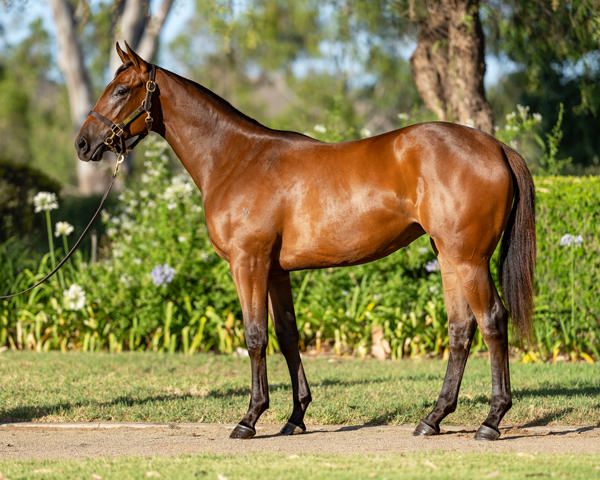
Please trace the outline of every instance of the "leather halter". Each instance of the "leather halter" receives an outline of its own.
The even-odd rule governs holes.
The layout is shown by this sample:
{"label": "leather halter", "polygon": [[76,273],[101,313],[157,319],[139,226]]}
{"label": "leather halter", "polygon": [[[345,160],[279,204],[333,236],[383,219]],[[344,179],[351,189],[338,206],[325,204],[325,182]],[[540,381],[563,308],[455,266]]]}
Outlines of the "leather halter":
{"label": "leather halter", "polygon": [[[153,120],[150,112],[152,103],[151,102],[152,93],[156,91],[157,86],[155,81],[156,69],[154,65],[150,65],[149,79],[146,83],[146,96],[141,105],[124,120],[120,123],[116,124],[92,109],[88,114],[101,121],[110,127],[110,131],[105,138],[103,142],[106,146],[118,156],[125,156],[151,131]],[[145,120],[146,126],[146,131],[137,136],[134,140],[128,143],[124,136],[126,128],[145,112],[146,116]]]}

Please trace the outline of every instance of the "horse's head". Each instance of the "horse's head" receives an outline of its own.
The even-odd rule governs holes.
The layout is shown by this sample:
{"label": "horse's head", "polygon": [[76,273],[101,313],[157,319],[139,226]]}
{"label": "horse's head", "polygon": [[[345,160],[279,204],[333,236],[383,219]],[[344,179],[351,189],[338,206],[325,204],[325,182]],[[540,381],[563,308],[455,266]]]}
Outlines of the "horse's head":
{"label": "horse's head", "polygon": [[154,81],[155,67],[142,59],[125,43],[127,51],[123,51],[117,42],[116,50],[123,63],[117,71],[113,80],[109,83],[83,125],[75,141],[75,148],[80,159],[84,161],[97,161],[101,159],[104,152],[111,149],[116,155],[125,154],[140,140],[147,135],[152,127],[151,101],[157,86]]}

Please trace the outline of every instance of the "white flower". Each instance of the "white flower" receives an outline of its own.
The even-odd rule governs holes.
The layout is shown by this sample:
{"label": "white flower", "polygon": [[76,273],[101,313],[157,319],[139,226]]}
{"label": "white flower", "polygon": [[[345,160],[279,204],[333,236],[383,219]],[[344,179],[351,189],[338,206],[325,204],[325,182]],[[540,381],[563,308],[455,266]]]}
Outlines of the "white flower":
{"label": "white flower", "polygon": [[526,120],[528,116],[528,113],[530,109],[529,106],[523,106],[519,104],[517,104],[517,109],[519,113],[523,120]]}
{"label": "white flower", "polygon": [[325,126],[321,124],[318,124],[314,126],[314,130],[319,133],[326,133],[327,131],[326,127]]}
{"label": "white flower", "polygon": [[534,113],[533,116],[534,120],[539,123],[541,123],[542,119],[542,115],[539,113]]}
{"label": "white flower", "polygon": [[40,192],[33,198],[33,203],[35,208],[34,211],[36,213],[43,211],[48,211],[58,209],[58,205],[57,198],[56,194],[51,192]]}
{"label": "white flower", "polygon": [[372,134],[371,130],[367,128],[363,128],[360,133],[361,135],[361,137],[366,138],[370,137]]}
{"label": "white flower", "polygon": [[76,284],[72,284],[68,290],[63,291],[64,300],[66,308],[70,310],[75,311],[81,310],[85,306],[86,300],[86,295],[84,290],[80,286]]}
{"label": "white flower", "polygon": [[67,222],[60,221],[62,222],[57,222],[55,226],[55,236],[58,237],[62,235],[68,236],[74,231],[74,227],[70,224]]}
{"label": "white flower", "polygon": [[402,121],[406,121],[409,120],[409,114],[403,112],[398,114],[398,118]]}

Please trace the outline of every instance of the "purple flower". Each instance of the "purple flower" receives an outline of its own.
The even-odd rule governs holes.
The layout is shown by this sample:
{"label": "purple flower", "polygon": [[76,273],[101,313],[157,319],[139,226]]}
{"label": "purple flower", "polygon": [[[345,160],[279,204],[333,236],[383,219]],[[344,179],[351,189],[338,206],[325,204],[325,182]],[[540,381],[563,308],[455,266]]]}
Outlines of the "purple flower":
{"label": "purple flower", "polygon": [[432,273],[440,270],[439,263],[437,259],[435,259],[426,263],[425,268],[425,269],[428,273]]}
{"label": "purple flower", "polygon": [[158,287],[165,286],[170,283],[173,279],[175,274],[175,270],[168,264],[159,264],[154,267],[151,273],[152,280],[154,284]]}
{"label": "purple flower", "polygon": [[566,234],[561,238],[560,245],[561,246],[570,246],[572,245],[577,246],[581,246],[583,243],[583,239],[581,235],[579,235],[575,236],[570,234]]}

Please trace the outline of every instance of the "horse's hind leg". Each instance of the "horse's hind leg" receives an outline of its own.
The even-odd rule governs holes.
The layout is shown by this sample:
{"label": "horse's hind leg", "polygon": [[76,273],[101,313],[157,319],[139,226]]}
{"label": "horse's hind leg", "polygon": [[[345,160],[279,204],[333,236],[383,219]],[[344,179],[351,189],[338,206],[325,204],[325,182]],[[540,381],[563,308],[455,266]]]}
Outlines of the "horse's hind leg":
{"label": "horse's hind leg", "polygon": [[439,433],[439,422],[456,409],[458,395],[473,336],[477,326],[474,316],[463,294],[462,289],[455,273],[449,264],[444,261],[443,257],[439,255],[439,260],[442,278],[446,308],[448,316],[449,350],[449,358],[446,373],[441,391],[435,407],[428,416],[421,421],[414,431],[414,435],[421,436],[427,436]]}
{"label": "horse's hind leg", "polygon": [[475,314],[480,330],[489,350],[491,367],[492,385],[491,408],[487,417],[476,433],[475,438],[482,440],[496,440],[500,435],[498,427],[500,422],[512,405],[509,366],[508,339],[508,313],[501,301],[490,274],[487,264],[485,269],[481,267],[474,272],[474,280],[466,282],[470,287],[468,293],[468,300]]}
{"label": "horse's hind leg", "polygon": [[471,309],[474,314],[483,337],[489,349],[492,379],[491,409],[486,419],[476,433],[475,438],[483,440],[496,440],[500,435],[498,427],[501,420],[512,405],[509,370],[508,345],[508,314],[501,301],[492,279],[489,267],[489,262],[482,259],[480,262],[464,262],[456,265],[455,270],[460,280],[465,297]]}
{"label": "horse's hind leg", "polygon": [[282,428],[281,433],[287,435],[303,433],[306,429],[303,419],[307,408],[311,400],[310,390],[305,375],[301,361],[298,346],[299,337],[294,310],[289,273],[285,272],[279,272],[270,274],[269,281],[269,308],[274,324],[276,333],[282,353],[286,360],[290,374],[293,394],[293,411],[286,425]]}

